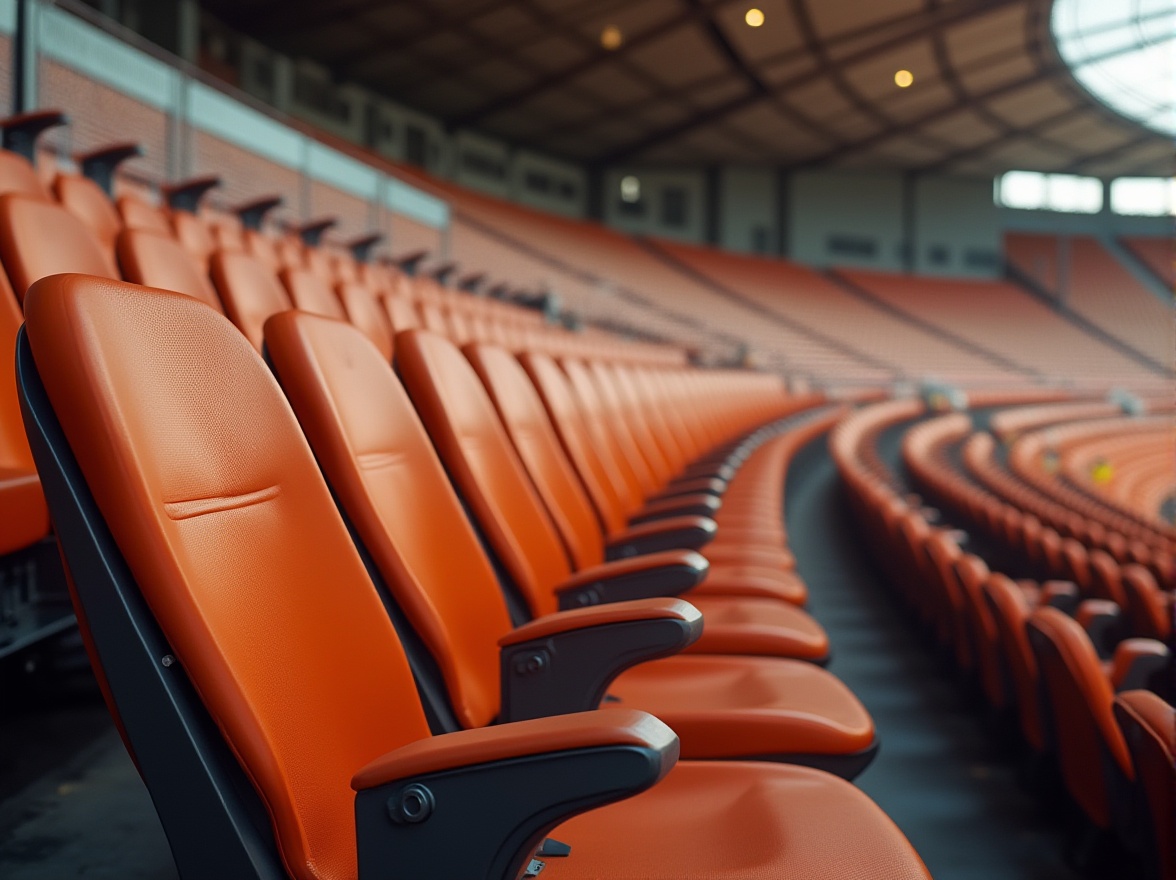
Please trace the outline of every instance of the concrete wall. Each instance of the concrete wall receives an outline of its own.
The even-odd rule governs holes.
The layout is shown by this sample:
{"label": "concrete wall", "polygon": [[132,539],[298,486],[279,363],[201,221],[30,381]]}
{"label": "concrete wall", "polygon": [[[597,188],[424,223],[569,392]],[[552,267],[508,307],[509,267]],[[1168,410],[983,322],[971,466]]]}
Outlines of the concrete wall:
{"label": "concrete wall", "polygon": [[789,256],[801,262],[817,266],[839,265],[899,271],[903,268],[903,180],[898,174],[865,174],[816,171],[793,174],[788,188],[791,198],[787,209]]}
{"label": "concrete wall", "polygon": [[985,178],[947,177],[930,176],[916,178],[914,184],[914,267],[917,272],[929,274],[980,277],[994,277],[1002,274],[1002,233],[1000,211],[994,203],[992,179]]}
{"label": "concrete wall", "polygon": [[748,253],[778,253],[779,235],[779,189],[777,172],[772,168],[726,167],[720,170],[719,185],[719,246],[729,250]]}

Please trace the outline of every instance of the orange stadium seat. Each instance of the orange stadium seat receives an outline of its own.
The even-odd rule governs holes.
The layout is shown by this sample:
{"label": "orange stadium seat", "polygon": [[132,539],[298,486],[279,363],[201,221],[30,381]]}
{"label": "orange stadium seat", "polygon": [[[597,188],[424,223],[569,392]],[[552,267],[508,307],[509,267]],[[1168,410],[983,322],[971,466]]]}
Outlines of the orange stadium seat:
{"label": "orange stadium seat", "polygon": [[[186,870],[213,863],[236,876],[253,875],[266,860],[297,877],[349,877],[389,867],[454,876],[514,876],[549,832],[572,849],[560,876],[688,877],[704,866],[754,865],[759,876],[810,878],[815,871],[918,879],[929,875],[902,835],[859,790],[818,770],[780,765],[680,762],[674,733],[650,716],[624,709],[547,718],[431,736],[404,652],[289,409],[255,350],[210,309],[192,299],[79,276],[42,280],[30,294],[27,311],[28,344],[21,353],[23,395],[36,416],[33,437],[39,465],[54,470],[51,497],[78,600],[113,693],[135,694],[117,704],[134,751]],[[458,846],[437,845],[467,831],[486,785],[508,785],[517,794],[477,824],[484,832]],[[163,638],[179,664],[134,663],[130,655],[154,649],[142,640]],[[138,726],[154,714],[156,726],[186,724],[189,736],[166,742]],[[269,816],[264,826],[235,825],[253,794]],[[219,806],[195,824],[180,817],[219,792]],[[111,638],[134,621],[141,636],[113,652]],[[853,845],[832,844],[830,825],[854,828]],[[189,786],[168,785],[166,766],[191,770]],[[116,566],[97,568],[86,562],[97,554]],[[131,603],[111,606],[102,595],[119,595]]]}

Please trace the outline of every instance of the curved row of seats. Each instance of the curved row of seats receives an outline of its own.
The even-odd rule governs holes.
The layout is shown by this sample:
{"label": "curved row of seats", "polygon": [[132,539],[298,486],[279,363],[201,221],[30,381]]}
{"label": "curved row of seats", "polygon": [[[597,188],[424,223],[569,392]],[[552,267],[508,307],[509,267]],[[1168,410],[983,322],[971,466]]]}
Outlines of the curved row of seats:
{"label": "curved row of seats", "polygon": [[[931,417],[920,401],[902,401],[865,408],[839,424],[831,439],[833,454],[873,554],[934,642],[946,651],[1000,717],[1013,718],[1026,748],[1037,762],[1056,767],[1093,841],[1114,833],[1126,852],[1142,856],[1152,877],[1176,878],[1176,852],[1170,831],[1176,819],[1172,795],[1176,788],[1176,710],[1172,704],[1172,654],[1160,639],[1171,636],[1170,595],[1161,591],[1147,567],[1128,563],[1118,573],[1125,590],[1140,598],[1141,619],[1120,619],[1093,581],[1050,580],[1049,547],[1062,540],[1026,541],[1020,521],[1029,517],[969,481],[959,470],[960,444],[974,441],[972,418],[964,412]],[[927,508],[919,496],[908,494],[899,476],[866,452],[880,430],[910,421],[903,439],[903,464],[920,491],[935,499],[940,509]]]}
{"label": "curved row of seats", "polygon": [[459,343],[427,328],[400,329],[384,348],[346,308],[349,281],[313,293],[320,308],[291,310],[297,296],[263,260],[221,244],[204,263],[173,235],[126,227],[115,235],[113,264],[97,232],[40,191],[0,194],[0,259],[24,306],[25,334],[18,346],[18,383],[29,437],[69,572],[76,610],[100,684],[159,813],[182,874],[243,877],[488,876],[600,877],[928,877],[919,857],[881,810],[849,783],[877,750],[875,726],[855,695],[820,665],[830,652],[826,633],[803,609],[807,591],[794,571],[781,509],[782,477],[795,450],[835,422],[841,410],[787,395],[778,376],[677,367],[612,344],[509,349],[488,339]]}

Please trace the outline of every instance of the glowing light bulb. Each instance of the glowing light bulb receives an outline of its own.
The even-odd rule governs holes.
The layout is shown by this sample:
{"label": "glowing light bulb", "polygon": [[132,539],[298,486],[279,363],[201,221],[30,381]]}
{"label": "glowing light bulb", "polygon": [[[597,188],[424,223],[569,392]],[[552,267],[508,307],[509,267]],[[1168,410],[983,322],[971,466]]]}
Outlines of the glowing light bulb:
{"label": "glowing light bulb", "polygon": [[765,16],[762,10],[755,8],[749,8],[745,15],[745,21],[748,26],[755,28],[762,26],[765,21]]}
{"label": "glowing light bulb", "polygon": [[901,88],[907,88],[913,84],[914,77],[910,70],[902,69],[895,72],[894,79],[896,85]]}
{"label": "glowing light bulb", "polygon": [[619,28],[614,25],[608,25],[603,30],[601,34],[601,44],[604,49],[611,51],[618,49],[623,44],[623,35]]}

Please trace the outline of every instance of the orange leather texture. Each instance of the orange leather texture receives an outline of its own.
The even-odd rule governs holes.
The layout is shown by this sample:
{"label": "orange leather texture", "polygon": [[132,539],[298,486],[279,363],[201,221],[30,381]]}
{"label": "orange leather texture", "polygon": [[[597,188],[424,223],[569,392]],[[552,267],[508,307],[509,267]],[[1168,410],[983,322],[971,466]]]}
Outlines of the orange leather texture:
{"label": "orange leather texture", "polygon": [[564,611],[537,618],[518,627],[497,641],[501,647],[583,628],[643,620],[672,619],[693,622],[700,620],[701,614],[690,603],[677,599],[645,599],[594,606]]}
{"label": "orange leather texture", "polygon": [[0,257],[18,301],[23,301],[25,292],[33,282],[49,275],[67,272],[74,272],[110,278],[118,278],[114,265],[93,234],[82,222],[58,205],[38,198],[14,193],[0,196]]}
{"label": "orange leather texture", "polygon": [[290,299],[272,272],[254,258],[242,252],[219,251],[212,255],[210,262],[210,274],[225,309],[225,313],[258,351],[262,350],[265,321],[271,316],[290,308]]}
{"label": "orange leather texture", "polygon": [[25,313],[32,352],[51,401],[100,510],[170,645],[270,812],[285,867],[296,878],[353,877],[356,870],[352,775],[373,758],[430,734],[406,659],[290,409],[264,363],[225,319],[189,297],[147,290],[117,282],[67,275],[44,280],[30,292]]}
{"label": "orange leather texture", "polygon": [[1176,826],[1176,709],[1151,691],[1129,691],[1118,695],[1115,700],[1114,712],[1119,725],[1123,731],[1136,769],[1136,777],[1143,789],[1144,799],[1149,811],[1161,874],[1160,880],[1176,880],[1176,834],[1172,833]]}
{"label": "orange leather texture", "polygon": [[306,270],[284,268],[279,271],[278,276],[289,296],[294,308],[302,311],[339,319],[346,320],[346,315],[340,302],[328,285],[318,276]]}
{"label": "orange leather texture", "polygon": [[[629,799],[576,817],[558,826],[550,836],[572,846],[572,858],[548,861],[544,880],[594,880],[601,878],[639,877],[643,880],[689,880],[723,876],[724,880],[931,880],[925,866],[904,836],[869,798],[844,780],[804,767],[734,762],[681,762],[653,789]],[[666,848],[650,846],[652,840],[673,840]],[[829,834],[833,828],[847,829],[846,834]]]}
{"label": "orange leather texture", "polygon": [[849,688],[829,672],[808,662],[773,658],[683,655],[638,665],[625,671],[609,687],[609,694],[620,701],[604,703],[605,708],[639,707],[665,721],[681,737],[683,758],[704,759],[801,755],[844,755],[863,751],[875,743],[875,727],[868,712]]}
{"label": "orange leather texture", "polygon": [[107,253],[113,257],[116,239],[122,228],[122,220],[113,203],[103,190],[93,180],[74,174],[59,174],[54,180],[53,191],[60,204],[70,213],[79,219],[92,231]]}
{"label": "orange leather texture", "polygon": [[173,239],[151,231],[127,229],[118,235],[116,251],[125,280],[151,287],[187,294],[203,302],[223,315],[222,305],[207,275],[184,249]]}
{"label": "orange leather texture", "polygon": [[512,446],[474,370],[452,343],[426,330],[409,330],[396,337],[396,362],[406,387],[463,500],[474,510],[480,525],[536,616],[557,610],[554,589],[571,575],[571,568],[560,539]]}
{"label": "orange leather texture", "polygon": [[392,593],[438,663],[459,721],[472,728],[490,723],[499,713],[498,638],[512,627],[493,572],[411,404],[390,365],[358,330],[342,322],[298,312],[288,312],[271,317],[265,328],[267,349],[282,385],[332,487]]}
{"label": "orange leather texture", "polygon": [[515,722],[498,726],[439,735],[417,741],[376,759],[358,771],[351,780],[352,788],[360,791],[400,779],[480,764],[554,752],[610,746],[629,746],[641,748],[669,749],[671,767],[677,756],[676,736],[671,729],[652,715],[635,710],[620,710],[613,712],[586,712]]}

